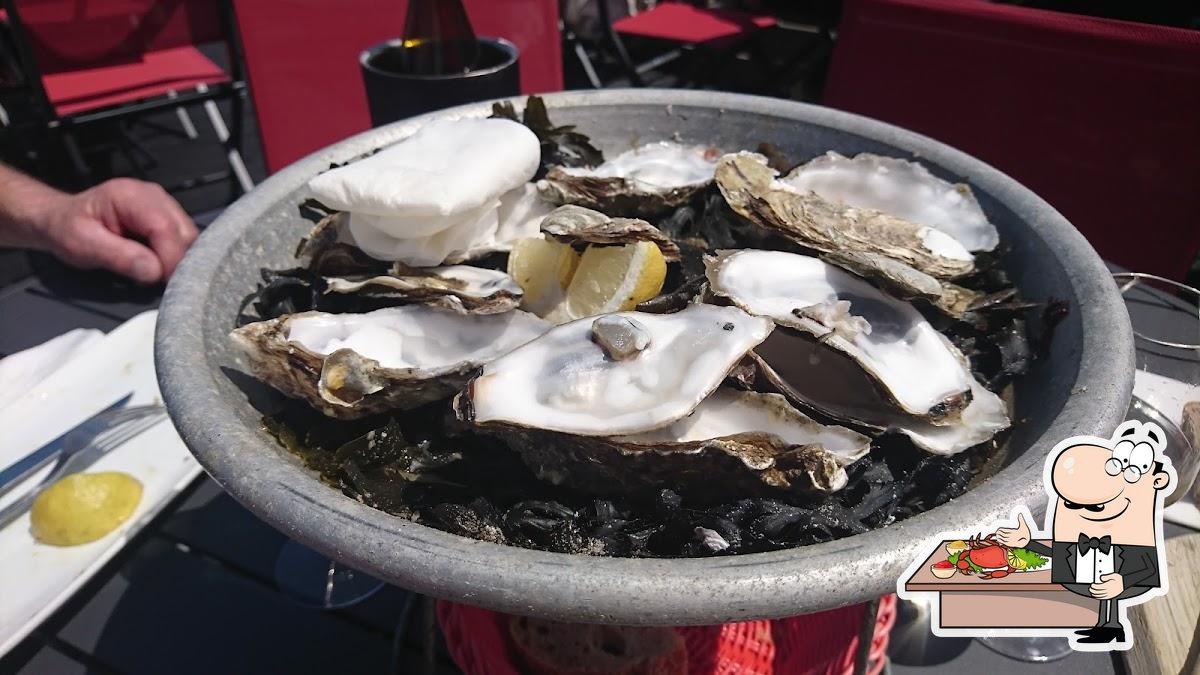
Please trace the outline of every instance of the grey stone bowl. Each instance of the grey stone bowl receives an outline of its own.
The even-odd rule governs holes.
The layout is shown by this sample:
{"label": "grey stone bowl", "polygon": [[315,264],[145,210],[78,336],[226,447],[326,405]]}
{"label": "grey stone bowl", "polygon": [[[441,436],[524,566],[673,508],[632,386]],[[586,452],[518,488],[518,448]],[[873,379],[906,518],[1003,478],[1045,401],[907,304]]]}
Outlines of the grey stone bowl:
{"label": "grey stone bowl", "polygon": [[432,118],[488,115],[490,104],[473,104],[426,115],[360,134],[317,152],[274,175],[228,209],[196,242],[171,280],[162,303],[156,335],[156,366],[164,400],[183,439],[215,480],[245,506],[285,534],[333,558],[392,583],[430,595],[517,614],[602,623],[684,625],[782,617],[853,604],[891,591],[902,569],[943,529],[980,529],[1021,503],[1043,513],[1042,464],[1054,443],[1072,434],[1108,435],[1124,417],[1132,387],[1135,354],[1127,312],[1106,269],[1086,240],[1051,206],[1001,172],[953,148],[896,127],[838,111],[786,101],[704,91],[612,90],[552,94],[544,97],[556,124],[575,124],[611,153],[641,142],[672,138],[735,149],[754,148],[761,141],[773,142],[797,160],[831,149],[847,154],[867,152],[918,158],[943,178],[967,181],[1011,248],[1002,262],[1023,294],[1035,300],[1061,299],[1071,311],[1057,328],[1049,355],[1020,383],[1009,465],[953,502],[875,531],[823,544],[775,552],[706,559],[615,559],[550,553],[479,542],[422,526],[368,507],[323,484],[263,431],[254,399],[268,394],[242,371],[227,339],[242,298],[253,289],[261,267],[286,267],[309,224],[296,215],[308,179],[329,166],[401,139]]}

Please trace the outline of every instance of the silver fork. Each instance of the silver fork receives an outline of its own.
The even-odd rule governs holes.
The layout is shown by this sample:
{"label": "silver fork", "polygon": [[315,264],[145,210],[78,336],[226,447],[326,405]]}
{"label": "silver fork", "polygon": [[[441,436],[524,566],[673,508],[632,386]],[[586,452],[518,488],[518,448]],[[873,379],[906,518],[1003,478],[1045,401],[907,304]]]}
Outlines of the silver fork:
{"label": "silver fork", "polygon": [[47,486],[64,476],[86,468],[111,451],[157,424],[167,415],[165,409],[160,403],[113,410],[95,417],[70,434],[63,442],[63,448],[53,468],[41,482],[26,494],[0,510],[0,529],[4,528],[23,513],[28,511],[37,495]]}

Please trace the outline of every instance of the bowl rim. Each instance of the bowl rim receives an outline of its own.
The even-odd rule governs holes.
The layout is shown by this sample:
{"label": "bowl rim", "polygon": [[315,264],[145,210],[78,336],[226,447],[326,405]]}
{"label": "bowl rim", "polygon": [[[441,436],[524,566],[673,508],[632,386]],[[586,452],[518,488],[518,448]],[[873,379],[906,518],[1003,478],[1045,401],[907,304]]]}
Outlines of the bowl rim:
{"label": "bowl rim", "polygon": [[[270,440],[262,431],[241,423],[213,388],[197,382],[197,372],[223,378],[207,357],[203,332],[204,314],[214,274],[245,229],[262,213],[329,164],[400,139],[432,119],[487,115],[492,101],[475,103],[422,115],[358,134],[315,152],[276,173],[228,208],[199,238],[175,272],[164,294],[155,335],[155,362],[164,402],[181,437],[216,482],[255,514],[290,537],[352,567],[420,593],[505,612],[563,620],[640,625],[697,625],[798,615],[856,603],[891,592],[904,568],[944,530],[971,529],[1008,515],[1017,504],[1042,514],[1047,500],[1042,487],[1043,457],[1059,439],[1078,434],[1106,435],[1124,418],[1133,386],[1134,344],[1125,306],[1109,276],[1109,272],[1085,238],[1046,202],[1002,172],[945,144],[883,122],[811,104],[732,93],[653,89],[620,89],[544,94],[547,108],[630,105],[696,107],[763,114],[817,124],[896,146],[962,175],[1010,209],[1060,259],[1079,306],[1070,308],[1081,320],[1077,375],[1061,411],[1025,454],[954,501],[885,527],[831,542],[765,553],[694,559],[629,559],[562,554],[483,542],[444,532],[368,507],[318,482],[314,475],[296,464],[280,461]],[[232,443],[252,451],[226,452]],[[519,106],[524,97],[506,99]]]}

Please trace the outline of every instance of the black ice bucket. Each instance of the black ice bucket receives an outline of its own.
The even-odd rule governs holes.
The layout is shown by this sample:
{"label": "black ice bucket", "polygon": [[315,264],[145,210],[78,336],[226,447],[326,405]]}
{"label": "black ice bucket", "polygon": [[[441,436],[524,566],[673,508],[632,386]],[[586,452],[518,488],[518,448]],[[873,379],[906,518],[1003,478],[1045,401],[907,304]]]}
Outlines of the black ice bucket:
{"label": "black ice bucket", "polygon": [[443,75],[417,75],[404,72],[405,48],[401,39],[390,40],[363,50],[359,59],[364,81],[372,125],[376,127],[402,119],[436,110],[476,101],[515,96],[520,93],[517,46],[501,38],[479,37],[476,66],[466,72]]}

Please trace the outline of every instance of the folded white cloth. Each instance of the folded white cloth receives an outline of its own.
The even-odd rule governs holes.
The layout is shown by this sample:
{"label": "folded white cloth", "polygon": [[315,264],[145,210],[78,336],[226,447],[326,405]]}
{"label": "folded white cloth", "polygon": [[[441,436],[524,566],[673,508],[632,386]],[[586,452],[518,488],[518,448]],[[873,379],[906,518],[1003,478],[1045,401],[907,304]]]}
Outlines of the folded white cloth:
{"label": "folded white cloth", "polygon": [[376,259],[391,261],[401,261],[411,266],[426,267],[458,263],[490,252],[511,250],[513,243],[519,239],[539,236],[541,220],[553,209],[552,205],[541,199],[534,184],[526,183],[502,195],[495,201],[478,210],[469,212],[450,227],[432,235],[421,237],[399,238],[388,235],[378,223],[379,217],[366,215],[352,214],[349,220],[345,240]]}
{"label": "folded white cloth", "polygon": [[76,355],[82,353],[97,344],[105,334],[95,329],[75,329],[37,346],[18,352],[0,360],[0,410],[20,398]]}
{"label": "folded white cloth", "polygon": [[308,183],[313,193],[326,206],[351,213],[343,237],[374,258],[423,267],[459,262],[480,252],[512,247],[505,237],[536,235],[537,225],[528,222],[549,210],[530,183],[540,163],[540,145],[535,135],[522,124],[502,119],[468,119],[428,123],[409,138],[368,157],[318,175]]}
{"label": "folded white cloth", "polygon": [[[509,120],[488,118],[430,122],[410,137],[371,156],[318,175],[308,183],[316,198],[329,207],[355,214],[389,217],[399,230],[387,233],[395,237],[415,237],[433,234],[453,224],[455,220],[437,218],[473,211],[494,203],[500,195],[528,181],[534,176],[540,161],[540,145],[536,136],[523,125]],[[376,219],[377,224],[384,225],[385,219]]]}

